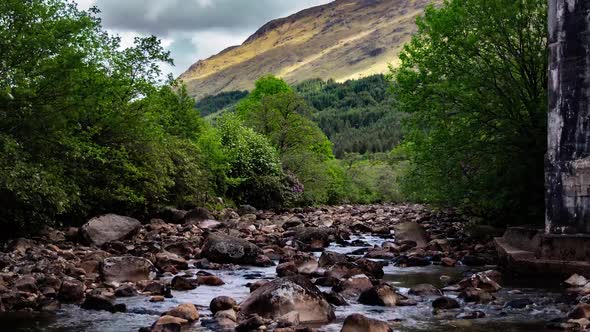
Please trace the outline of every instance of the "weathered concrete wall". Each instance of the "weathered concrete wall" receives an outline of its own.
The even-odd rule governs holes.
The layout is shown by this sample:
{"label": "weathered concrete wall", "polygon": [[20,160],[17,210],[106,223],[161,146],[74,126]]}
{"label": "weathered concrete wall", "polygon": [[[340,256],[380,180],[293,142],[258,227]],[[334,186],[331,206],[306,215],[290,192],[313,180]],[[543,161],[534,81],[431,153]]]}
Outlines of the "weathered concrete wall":
{"label": "weathered concrete wall", "polygon": [[546,167],[546,206],[546,233],[590,233],[590,0],[549,0],[549,45],[550,49],[549,88],[549,120],[548,149]]}

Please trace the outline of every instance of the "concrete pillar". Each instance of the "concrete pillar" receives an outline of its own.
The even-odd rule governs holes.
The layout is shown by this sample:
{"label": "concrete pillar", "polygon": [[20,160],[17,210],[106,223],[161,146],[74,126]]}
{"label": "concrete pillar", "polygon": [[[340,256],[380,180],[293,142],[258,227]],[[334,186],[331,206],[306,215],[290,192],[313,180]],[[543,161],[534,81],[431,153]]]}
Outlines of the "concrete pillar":
{"label": "concrete pillar", "polygon": [[549,0],[549,46],[550,50],[549,71],[549,118],[548,149],[546,165],[546,232],[553,234],[590,233],[590,0]]}

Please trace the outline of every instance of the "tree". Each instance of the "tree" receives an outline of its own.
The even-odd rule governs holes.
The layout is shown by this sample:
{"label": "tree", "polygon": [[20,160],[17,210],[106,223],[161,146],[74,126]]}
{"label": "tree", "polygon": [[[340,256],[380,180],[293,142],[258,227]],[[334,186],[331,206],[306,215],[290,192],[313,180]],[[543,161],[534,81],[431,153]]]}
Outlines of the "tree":
{"label": "tree", "polygon": [[547,65],[546,34],[546,0],[446,0],[441,8],[431,6],[426,9],[424,17],[417,20],[418,32],[401,54],[401,67],[394,71],[395,108],[413,114],[407,124],[408,130],[403,149],[412,163],[412,168],[405,182],[406,193],[423,200],[462,206],[488,217],[503,221],[522,222],[543,221],[543,157],[546,146],[546,95]]}

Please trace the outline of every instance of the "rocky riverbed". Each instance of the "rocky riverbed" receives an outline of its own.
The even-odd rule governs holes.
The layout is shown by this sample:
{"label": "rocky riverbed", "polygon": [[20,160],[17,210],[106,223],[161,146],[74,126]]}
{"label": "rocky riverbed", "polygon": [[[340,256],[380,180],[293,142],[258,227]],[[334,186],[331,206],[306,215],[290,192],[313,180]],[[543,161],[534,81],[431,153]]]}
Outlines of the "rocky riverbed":
{"label": "rocky riverbed", "polygon": [[0,324],[9,331],[168,331],[369,331],[543,331],[586,328],[590,314],[590,282],[579,275],[566,280],[514,279],[497,271],[495,249],[491,240],[494,229],[474,226],[451,210],[433,211],[419,205],[373,205],[299,209],[281,213],[257,210],[249,206],[212,213],[204,209],[185,210],[165,209],[153,219],[141,222],[124,216],[107,215],[92,219],[81,228],[45,229],[36,238],[12,240],[0,255]]}

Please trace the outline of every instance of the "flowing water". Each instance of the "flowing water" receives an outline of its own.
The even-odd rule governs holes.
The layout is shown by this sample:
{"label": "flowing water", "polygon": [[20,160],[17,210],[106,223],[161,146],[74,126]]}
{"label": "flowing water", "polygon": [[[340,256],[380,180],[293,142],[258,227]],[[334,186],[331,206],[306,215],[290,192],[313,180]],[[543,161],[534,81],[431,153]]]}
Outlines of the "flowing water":
{"label": "flowing water", "polygon": [[[524,298],[532,300],[534,304],[522,309],[512,309],[497,305],[485,305],[469,304],[456,311],[447,312],[445,316],[434,316],[429,300],[419,301],[417,306],[385,308],[362,305],[351,301],[350,305],[336,308],[336,321],[329,325],[320,327],[319,331],[330,332],[340,331],[344,318],[353,313],[361,313],[369,317],[394,323],[394,331],[446,331],[453,332],[464,331],[485,332],[500,331],[504,332],[549,331],[544,326],[550,320],[563,314],[555,303],[561,294],[558,288],[558,282],[539,280],[513,280],[504,282],[504,288],[495,296],[505,301]],[[32,315],[16,314],[0,317],[0,331],[61,332],[133,332],[142,327],[149,326],[158,318],[159,314],[182,303],[194,303],[204,317],[195,326],[185,331],[213,331],[208,328],[209,304],[212,299],[221,295],[231,296],[238,301],[245,299],[249,293],[248,283],[256,280],[276,278],[275,267],[264,268],[251,267],[230,271],[208,271],[220,277],[226,284],[218,287],[200,286],[193,291],[173,292],[174,298],[161,303],[152,303],[144,296],[117,300],[127,305],[128,312],[112,314],[107,312],[87,311],[73,305],[65,306],[56,314]],[[386,280],[398,288],[402,294],[407,293],[410,287],[425,283],[443,287],[464,277],[478,271],[464,267],[448,268],[437,266],[402,268],[389,265],[384,268]],[[332,245],[328,250],[346,254],[350,254],[356,250],[379,244],[386,240],[373,236],[356,236],[351,239],[351,245]],[[484,318],[472,320],[461,320],[453,318],[460,312],[479,310],[486,314]],[[192,270],[193,274],[199,270]]]}

